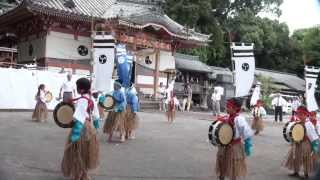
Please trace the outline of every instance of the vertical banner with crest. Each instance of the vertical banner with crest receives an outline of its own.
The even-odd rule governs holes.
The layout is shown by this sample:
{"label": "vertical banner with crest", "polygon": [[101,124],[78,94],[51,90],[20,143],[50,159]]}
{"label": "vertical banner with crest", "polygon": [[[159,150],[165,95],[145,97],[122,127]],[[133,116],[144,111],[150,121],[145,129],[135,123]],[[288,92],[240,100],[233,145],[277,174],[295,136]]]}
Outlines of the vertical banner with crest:
{"label": "vertical banner with crest", "polygon": [[236,89],[235,92],[235,97],[239,97],[246,96],[248,95],[253,83],[254,79],[255,66],[254,49],[254,44],[248,44],[242,43],[240,44],[232,43],[231,48],[231,56],[234,67],[234,84]]}
{"label": "vertical banner with crest", "polygon": [[318,105],[315,98],[315,90],[317,87],[316,83],[320,70],[320,68],[318,67],[309,66],[305,66],[305,73],[306,91],[305,97],[306,99],[306,104],[309,111],[314,111],[318,110]]}
{"label": "vertical banner with crest", "polygon": [[113,69],[114,69],[115,49],[115,40],[113,36],[111,35],[95,35],[93,42],[93,46],[94,50],[93,54],[94,60],[93,69],[94,77],[93,86],[96,90],[104,92],[108,92],[112,90],[111,88]]}

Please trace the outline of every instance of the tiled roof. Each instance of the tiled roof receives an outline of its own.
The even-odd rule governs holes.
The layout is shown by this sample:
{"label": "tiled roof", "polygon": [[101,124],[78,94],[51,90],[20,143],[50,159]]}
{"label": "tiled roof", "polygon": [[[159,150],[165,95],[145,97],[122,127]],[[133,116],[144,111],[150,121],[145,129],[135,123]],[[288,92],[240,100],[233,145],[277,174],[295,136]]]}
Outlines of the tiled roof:
{"label": "tiled roof", "polygon": [[273,80],[272,81],[277,83],[284,84],[289,87],[296,90],[301,91],[305,91],[305,81],[297,76],[298,75],[287,73],[270,70],[258,68],[256,68],[255,73],[255,75],[261,75],[265,77],[269,77]]}
{"label": "tiled roof", "polygon": [[155,28],[164,28],[170,35],[179,37],[185,39],[207,42],[210,36],[198,33],[192,30],[187,30],[181,25],[173,20],[165,14],[164,14],[159,6],[145,3],[145,4],[138,3],[134,3],[130,1],[119,0],[109,8],[104,15],[104,18],[108,19],[111,18],[116,18],[116,17],[120,19],[122,24],[130,26],[141,29],[148,26],[155,26]]}
{"label": "tiled roof", "polygon": [[210,79],[216,79],[218,74],[229,75],[233,76],[231,75],[233,75],[230,69],[228,68],[219,67],[215,66],[210,66],[211,70],[212,73],[208,76]]}
{"label": "tiled roof", "polygon": [[83,16],[92,17],[90,16],[98,17],[102,17],[105,12],[105,10],[109,8],[116,0],[73,0],[75,6],[74,8],[70,8],[65,5],[66,1],[67,0],[24,0],[24,2],[27,2],[31,7],[32,8],[43,12],[47,11],[50,13],[64,13],[63,15],[67,16],[70,15]]}
{"label": "tiled roof", "polygon": [[90,21],[91,17],[103,20],[103,19],[118,18],[120,24],[129,26],[130,27],[142,29],[150,26],[156,29],[161,28],[168,32],[171,36],[187,40],[195,41],[203,43],[204,42],[208,42],[210,36],[198,33],[193,30],[187,30],[181,25],[170,18],[165,14],[157,3],[162,0],[147,1],[149,0],[73,0],[75,6],[72,8],[66,6],[67,0],[23,0],[21,4],[17,7],[21,8],[25,7],[29,10],[55,16],[64,17],[87,21]]}
{"label": "tiled roof", "polygon": [[197,72],[212,73],[211,68],[204,63],[200,61],[198,56],[193,56],[189,55],[181,54],[176,53],[175,57],[176,69],[180,70],[184,70]]}

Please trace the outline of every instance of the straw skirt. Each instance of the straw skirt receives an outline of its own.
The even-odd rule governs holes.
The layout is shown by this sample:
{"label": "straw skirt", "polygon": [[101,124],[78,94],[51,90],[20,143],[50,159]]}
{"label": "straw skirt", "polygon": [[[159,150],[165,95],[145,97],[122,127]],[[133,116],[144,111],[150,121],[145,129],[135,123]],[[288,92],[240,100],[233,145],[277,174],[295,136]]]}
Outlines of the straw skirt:
{"label": "straw skirt", "polygon": [[130,106],[127,106],[125,116],[125,125],[124,123],[126,131],[131,131],[137,129],[139,122],[139,118],[137,114],[137,113],[132,112],[132,110]]}
{"label": "straw skirt", "polygon": [[99,164],[99,143],[95,129],[89,121],[86,121],[84,129],[82,131],[80,139],[75,144],[70,142],[71,131],[68,137],[61,166],[62,171],[64,176],[73,178],[80,174],[84,171],[92,170],[97,168]]}
{"label": "straw skirt", "polygon": [[32,115],[32,119],[38,122],[40,122],[46,120],[47,120],[48,116],[48,111],[47,107],[45,103],[39,100],[36,105]]}
{"label": "straw skirt", "polygon": [[119,132],[124,133],[125,131],[125,112],[109,112],[104,124],[103,131],[104,133],[109,134],[113,133],[116,130],[121,131]]}
{"label": "straw skirt", "polygon": [[247,172],[246,158],[245,157],[244,147],[242,143],[238,143],[225,147],[218,147],[217,157],[216,166],[216,172],[218,177],[227,177],[231,179],[237,177],[242,177],[246,176]]}
{"label": "straw skirt", "polygon": [[263,120],[261,117],[254,117],[252,124],[252,129],[258,131],[263,131],[264,127]]}
{"label": "straw skirt", "polygon": [[301,167],[302,167],[305,174],[309,174],[315,171],[316,167],[317,157],[316,153],[312,153],[311,143],[307,140],[305,140],[300,143],[296,143],[292,144],[285,161],[284,166],[290,170],[292,170],[296,172],[299,172]]}

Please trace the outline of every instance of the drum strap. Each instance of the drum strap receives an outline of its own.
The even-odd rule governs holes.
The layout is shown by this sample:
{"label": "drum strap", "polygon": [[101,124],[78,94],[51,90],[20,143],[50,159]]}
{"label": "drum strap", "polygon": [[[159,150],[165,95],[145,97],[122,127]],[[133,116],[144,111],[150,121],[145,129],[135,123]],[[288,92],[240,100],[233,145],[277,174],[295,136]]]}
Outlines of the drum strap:
{"label": "drum strap", "polygon": [[82,98],[86,99],[88,102],[88,106],[87,111],[90,115],[93,110],[94,106],[94,102],[90,99],[84,96],[81,96],[81,97],[70,100],[73,102],[77,101]]}
{"label": "drum strap", "polygon": [[236,138],[238,139],[233,139],[231,143],[231,145],[233,145],[238,144],[242,142],[241,138]]}

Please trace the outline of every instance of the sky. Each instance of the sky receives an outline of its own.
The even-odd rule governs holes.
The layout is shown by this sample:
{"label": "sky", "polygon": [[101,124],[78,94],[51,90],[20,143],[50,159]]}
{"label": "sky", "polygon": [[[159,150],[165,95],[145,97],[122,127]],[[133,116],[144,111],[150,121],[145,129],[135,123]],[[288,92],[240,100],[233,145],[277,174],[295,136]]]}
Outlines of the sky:
{"label": "sky", "polygon": [[[285,22],[288,24],[291,34],[294,30],[304,28],[312,27],[316,25],[320,25],[320,5],[317,0],[284,0],[283,4],[281,6],[282,14],[279,19],[280,22]],[[272,16],[267,14],[262,13],[261,16],[265,17],[266,16],[270,18],[275,19],[276,18]]]}

